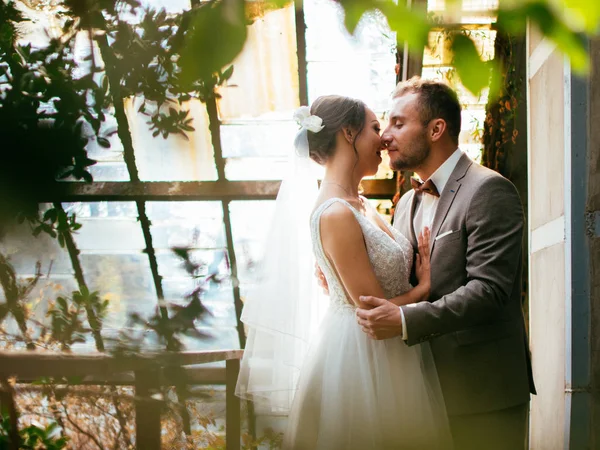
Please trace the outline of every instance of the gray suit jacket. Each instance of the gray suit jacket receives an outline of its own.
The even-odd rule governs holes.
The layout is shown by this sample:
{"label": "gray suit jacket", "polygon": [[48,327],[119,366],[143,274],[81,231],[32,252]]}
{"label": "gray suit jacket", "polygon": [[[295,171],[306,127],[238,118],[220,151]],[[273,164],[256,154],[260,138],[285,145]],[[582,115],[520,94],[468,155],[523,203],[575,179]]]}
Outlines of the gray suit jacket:
{"label": "gray suit jacket", "polygon": [[[530,392],[535,394],[528,346],[521,306],[521,290],[523,214],[520,198],[513,184],[497,173],[479,165],[463,154],[440,196],[432,226],[431,263],[431,301],[401,307],[405,317],[409,346],[430,340],[431,347],[449,415],[471,414],[497,410],[528,402]],[[414,191],[409,191],[398,202],[393,224],[418,247],[412,223],[416,202]]]}

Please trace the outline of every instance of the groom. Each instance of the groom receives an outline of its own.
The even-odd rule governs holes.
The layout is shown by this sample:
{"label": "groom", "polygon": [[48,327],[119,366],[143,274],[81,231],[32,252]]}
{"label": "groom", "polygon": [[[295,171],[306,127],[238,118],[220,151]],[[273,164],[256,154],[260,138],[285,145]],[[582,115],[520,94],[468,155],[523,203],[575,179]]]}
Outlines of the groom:
{"label": "groom", "polygon": [[476,164],[457,147],[461,124],[461,108],[456,93],[443,83],[414,78],[396,86],[388,125],[382,136],[382,143],[387,149],[393,170],[413,170],[424,183],[412,179],[414,189],[402,197],[396,207],[394,225],[417,246],[416,238],[425,226],[431,229],[431,301],[398,307],[386,300],[373,297],[361,297],[361,301],[374,306],[371,310],[357,309],[357,319],[363,330],[377,340],[401,335],[408,345],[429,341],[439,375],[456,449],[523,449],[525,445],[529,397],[535,390],[521,305],[521,274],[523,211],[517,191],[510,182],[495,172]]}

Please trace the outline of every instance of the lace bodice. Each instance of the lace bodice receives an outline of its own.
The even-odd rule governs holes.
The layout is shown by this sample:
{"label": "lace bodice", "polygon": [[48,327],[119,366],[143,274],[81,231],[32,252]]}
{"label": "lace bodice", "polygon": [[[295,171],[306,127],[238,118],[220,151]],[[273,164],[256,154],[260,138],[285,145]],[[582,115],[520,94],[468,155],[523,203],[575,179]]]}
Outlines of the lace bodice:
{"label": "lace bodice", "polygon": [[331,305],[343,308],[355,309],[354,303],[348,297],[341,283],[324,252],[320,232],[320,219],[323,212],[336,201],[346,205],[354,214],[362,230],[369,258],[377,279],[388,299],[400,295],[410,289],[409,279],[413,260],[413,249],[411,243],[397,230],[389,225],[388,228],[395,239],[393,239],[345,200],[338,198],[331,198],[322,203],[313,213],[311,217],[311,230],[313,249],[317,262],[321,268],[327,280],[329,290]]}

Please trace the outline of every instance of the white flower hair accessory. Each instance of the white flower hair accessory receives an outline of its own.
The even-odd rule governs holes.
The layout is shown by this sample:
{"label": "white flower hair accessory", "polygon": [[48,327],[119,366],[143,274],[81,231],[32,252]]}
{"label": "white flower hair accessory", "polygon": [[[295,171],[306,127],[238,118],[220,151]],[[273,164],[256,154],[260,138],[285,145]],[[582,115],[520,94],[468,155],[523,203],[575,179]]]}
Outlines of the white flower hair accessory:
{"label": "white flower hair accessory", "polygon": [[302,106],[294,112],[293,117],[300,127],[300,129],[297,134],[294,141],[294,146],[299,157],[305,158],[309,158],[309,147],[307,133],[309,131],[316,133],[320,132],[324,127],[322,124],[322,119],[315,115],[310,115],[310,110],[308,106]]}
{"label": "white flower hair accessory", "polygon": [[314,133],[320,132],[324,127],[321,122],[323,122],[321,118],[315,115],[310,115],[310,108],[307,106],[302,106],[294,112],[293,117],[300,127],[308,130]]}

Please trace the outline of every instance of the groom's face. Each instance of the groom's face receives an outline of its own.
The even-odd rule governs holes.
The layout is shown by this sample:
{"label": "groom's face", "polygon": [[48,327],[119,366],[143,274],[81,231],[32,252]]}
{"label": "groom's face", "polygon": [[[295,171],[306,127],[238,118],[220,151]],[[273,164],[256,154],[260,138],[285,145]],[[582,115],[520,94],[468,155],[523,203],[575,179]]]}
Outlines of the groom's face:
{"label": "groom's face", "polygon": [[409,93],[394,99],[392,108],[389,117],[389,123],[382,135],[382,143],[387,149],[390,161],[390,165],[393,170],[417,170],[429,156],[431,148],[427,133],[427,127],[422,122],[418,107],[419,95],[415,93]]}

